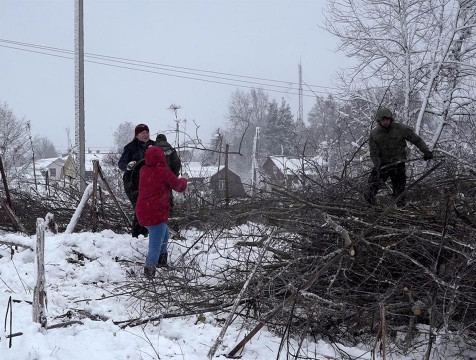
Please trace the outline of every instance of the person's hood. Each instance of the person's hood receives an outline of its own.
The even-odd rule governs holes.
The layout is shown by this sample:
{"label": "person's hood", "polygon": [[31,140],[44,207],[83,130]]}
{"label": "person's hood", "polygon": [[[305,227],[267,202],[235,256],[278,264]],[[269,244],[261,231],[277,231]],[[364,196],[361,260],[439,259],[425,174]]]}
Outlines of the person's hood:
{"label": "person's hood", "polygon": [[158,141],[156,141],[158,146],[163,147],[161,148],[169,147],[167,148],[172,148],[171,144],[166,141],[162,140]]}
{"label": "person's hood", "polygon": [[378,124],[384,118],[389,118],[393,121],[392,122],[394,121],[394,116],[391,110],[387,108],[383,107],[384,108],[379,108],[377,112],[375,118],[375,120]]}
{"label": "person's hood", "polygon": [[157,146],[151,146],[146,150],[145,157],[145,164],[148,166],[154,166],[165,167],[166,165],[166,160],[165,155],[163,149]]}

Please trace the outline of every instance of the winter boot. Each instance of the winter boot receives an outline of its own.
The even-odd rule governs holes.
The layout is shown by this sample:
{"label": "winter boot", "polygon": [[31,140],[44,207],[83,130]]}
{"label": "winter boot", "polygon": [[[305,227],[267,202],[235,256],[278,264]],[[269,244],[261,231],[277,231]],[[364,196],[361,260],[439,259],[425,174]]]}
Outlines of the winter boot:
{"label": "winter boot", "polygon": [[369,206],[375,206],[377,205],[376,200],[376,198],[374,194],[369,191],[366,191],[364,194],[364,199]]}
{"label": "winter boot", "polygon": [[147,279],[152,280],[155,276],[155,272],[156,272],[155,268],[151,267],[144,267],[144,274]]}
{"label": "winter boot", "polygon": [[157,265],[156,267],[161,268],[161,267],[166,268],[168,268],[169,267],[167,263],[168,255],[167,253],[162,253],[164,254],[160,254]]}

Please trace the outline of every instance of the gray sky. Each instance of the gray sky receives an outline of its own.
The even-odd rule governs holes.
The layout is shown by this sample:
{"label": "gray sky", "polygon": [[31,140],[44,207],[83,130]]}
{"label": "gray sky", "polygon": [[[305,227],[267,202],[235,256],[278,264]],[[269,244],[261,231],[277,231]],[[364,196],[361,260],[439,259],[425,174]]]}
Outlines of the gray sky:
{"label": "gray sky", "polygon": [[[151,133],[169,131],[175,127],[173,112],[167,109],[171,104],[179,104],[182,108],[177,112],[180,119],[187,119],[186,130],[191,133],[194,128],[193,119],[200,127],[198,134],[206,143],[217,126],[224,128],[228,105],[232,94],[240,86],[274,89],[283,92],[269,92],[270,96],[279,100],[283,97],[291,105],[294,115],[298,110],[297,86],[289,83],[298,83],[298,62],[302,63],[304,80],[307,84],[332,87],[336,71],[348,61],[343,55],[335,53],[336,39],[318,27],[323,21],[324,0],[292,1],[277,0],[261,1],[227,0],[117,1],[84,0],[84,53],[127,59],[129,63],[88,57],[84,59],[108,64],[85,62],[86,148],[105,148],[113,145],[112,134],[121,122],[148,123]],[[75,117],[74,106],[74,39],[74,0],[41,1],[0,0],[0,101],[7,103],[17,116],[31,121],[33,134],[48,137],[61,151],[67,148],[67,127],[70,139],[74,142]],[[304,118],[314,103],[313,97],[304,97]],[[319,96],[334,90],[314,87]],[[34,46],[45,46],[68,51],[48,51]],[[138,66],[139,61],[153,63],[148,68]],[[284,82],[269,82],[252,78],[279,80]],[[244,77],[233,77],[212,72],[240,75]],[[25,43],[29,46],[20,46],[10,41]],[[55,56],[39,54],[38,50]],[[131,70],[124,67],[143,70]]]}

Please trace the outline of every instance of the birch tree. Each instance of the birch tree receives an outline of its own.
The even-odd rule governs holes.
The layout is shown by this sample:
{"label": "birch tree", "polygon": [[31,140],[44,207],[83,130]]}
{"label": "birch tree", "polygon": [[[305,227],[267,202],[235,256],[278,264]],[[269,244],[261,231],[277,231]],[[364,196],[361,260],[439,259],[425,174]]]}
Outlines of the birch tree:
{"label": "birch tree", "polygon": [[230,103],[228,113],[227,130],[225,133],[225,138],[232,143],[232,151],[238,151],[244,155],[243,157],[234,157],[232,160],[238,168],[247,169],[251,168],[251,159],[254,135],[257,126],[262,126],[266,120],[269,97],[262,89],[257,90],[253,89],[248,93],[238,90],[233,94]]}
{"label": "birch tree", "polygon": [[453,116],[457,107],[460,111],[474,99],[474,91],[469,87],[475,76],[474,66],[475,40],[473,31],[476,21],[475,0],[404,0],[394,1],[356,0],[329,0],[328,7],[326,29],[339,38],[339,48],[356,60],[356,65],[349,69],[343,79],[349,79],[348,85],[364,84],[369,87],[387,86],[399,88],[402,92],[404,101],[398,112],[404,123],[414,124],[417,134],[424,128],[424,123],[430,119],[437,119],[432,136],[434,146],[445,125],[455,120]]}
{"label": "birch tree", "polygon": [[9,182],[21,175],[18,171],[21,166],[31,162],[31,149],[28,137],[28,133],[26,127],[26,121],[23,119],[19,119],[8,106],[7,103],[0,104],[0,152],[2,155],[5,172]]}

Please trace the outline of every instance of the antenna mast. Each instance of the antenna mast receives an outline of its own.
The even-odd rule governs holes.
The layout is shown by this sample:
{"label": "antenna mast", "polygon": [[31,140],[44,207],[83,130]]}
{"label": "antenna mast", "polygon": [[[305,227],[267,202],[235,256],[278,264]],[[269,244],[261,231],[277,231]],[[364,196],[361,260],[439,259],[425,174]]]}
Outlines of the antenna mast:
{"label": "antenna mast", "polygon": [[179,148],[179,144],[180,138],[179,140],[180,131],[179,127],[180,119],[178,119],[178,114],[177,110],[182,108],[181,107],[180,105],[172,104],[171,104],[168,109],[173,111],[175,115],[176,128],[175,131],[176,132],[175,137],[175,147],[178,148]]}
{"label": "antenna mast", "polygon": [[299,76],[299,87],[298,91],[299,101],[298,115],[298,119],[297,119],[299,124],[303,122],[303,97],[302,78],[302,70],[301,61],[298,66]]}

